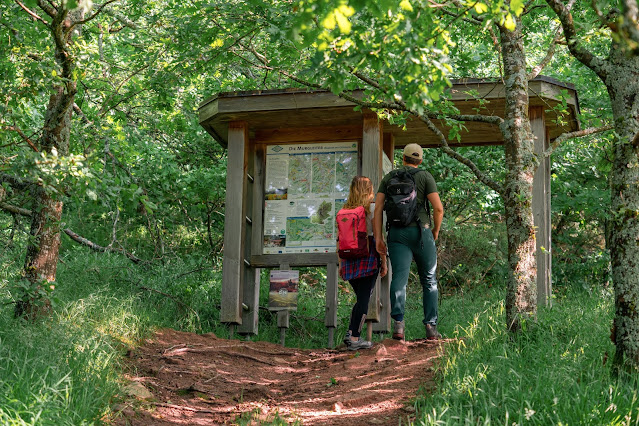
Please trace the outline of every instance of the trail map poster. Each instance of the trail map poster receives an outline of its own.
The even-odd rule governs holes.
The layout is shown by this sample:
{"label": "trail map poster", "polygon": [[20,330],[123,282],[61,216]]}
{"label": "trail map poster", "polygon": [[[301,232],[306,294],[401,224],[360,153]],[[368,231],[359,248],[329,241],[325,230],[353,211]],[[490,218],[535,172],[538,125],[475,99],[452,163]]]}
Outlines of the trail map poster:
{"label": "trail map poster", "polygon": [[346,201],[351,180],[358,172],[358,148],[356,142],[277,145],[267,147],[266,160],[263,254],[292,253],[320,253],[335,252],[335,231],[334,226],[335,214]]}

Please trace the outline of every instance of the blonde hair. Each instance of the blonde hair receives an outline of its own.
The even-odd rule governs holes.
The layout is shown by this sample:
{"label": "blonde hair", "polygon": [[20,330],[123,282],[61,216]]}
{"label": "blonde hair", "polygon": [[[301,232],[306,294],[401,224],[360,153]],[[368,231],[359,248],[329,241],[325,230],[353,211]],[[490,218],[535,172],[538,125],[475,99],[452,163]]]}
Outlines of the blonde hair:
{"label": "blonde hair", "polygon": [[371,200],[372,202],[373,189],[373,185],[370,179],[364,176],[355,176],[352,181],[350,186],[348,198],[343,208],[353,209],[359,206],[363,206],[367,216],[369,215]]}

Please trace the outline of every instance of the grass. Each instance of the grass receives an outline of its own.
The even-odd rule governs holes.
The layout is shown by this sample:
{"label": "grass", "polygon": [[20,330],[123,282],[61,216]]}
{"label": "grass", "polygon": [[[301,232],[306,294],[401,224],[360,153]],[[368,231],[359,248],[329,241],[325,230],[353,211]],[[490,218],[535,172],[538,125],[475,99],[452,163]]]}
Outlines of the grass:
{"label": "grass", "polygon": [[[614,346],[609,338],[614,306],[611,292],[607,290],[570,291],[550,308],[540,309],[536,323],[528,323],[517,338],[511,340],[504,328],[505,313],[502,292],[478,289],[462,298],[456,297],[445,301],[441,310],[448,313],[449,321],[458,321],[450,337],[459,338],[457,342],[449,345],[438,369],[438,390],[433,394],[419,396],[415,403],[418,415],[415,424],[564,424],[622,425],[639,424],[639,404],[637,392],[638,377],[612,378],[610,372]],[[466,312],[475,311],[471,319],[453,312]]]}
{"label": "grass", "polygon": [[[221,337],[228,337],[228,328],[219,323],[219,311],[221,272],[187,259],[171,259],[158,266],[138,266],[117,255],[92,253],[81,247],[70,245],[61,251],[54,296],[57,300],[51,317],[34,323],[13,319],[12,286],[22,267],[21,248],[0,253],[0,425],[73,425],[102,423],[111,413],[111,406],[121,398],[121,390],[125,383],[121,362],[125,353],[158,328],[167,327],[194,332],[212,332]],[[286,346],[301,347],[326,347],[326,329],[324,325],[324,283],[321,271],[309,270],[307,280],[301,285],[299,310],[292,317]],[[279,342],[276,315],[260,310],[260,334],[250,339]],[[352,295],[343,292],[344,303],[340,303],[340,318],[348,318]],[[268,286],[264,286],[260,306],[267,306]]]}
{"label": "grass", "polygon": [[[73,425],[102,423],[110,414],[110,406],[121,397],[120,389],[124,383],[121,365],[124,353],[158,327],[172,327],[192,331],[199,331],[213,323],[214,308],[208,307],[206,301],[216,292],[210,289],[217,286],[217,277],[210,270],[206,278],[190,272],[193,265],[184,264],[145,269],[131,264],[128,260],[118,256],[91,253],[79,247],[62,250],[54,294],[57,300],[51,317],[31,323],[13,318],[12,282],[20,272],[19,249],[15,253],[5,252],[0,255],[0,419],[1,425]],[[176,281],[175,274],[187,273],[179,282],[184,287],[172,298],[142,288],[153,288],[167,292]],[[179,299],[189,301],[195,299],[201,300],[203,308],[198,315]]]}

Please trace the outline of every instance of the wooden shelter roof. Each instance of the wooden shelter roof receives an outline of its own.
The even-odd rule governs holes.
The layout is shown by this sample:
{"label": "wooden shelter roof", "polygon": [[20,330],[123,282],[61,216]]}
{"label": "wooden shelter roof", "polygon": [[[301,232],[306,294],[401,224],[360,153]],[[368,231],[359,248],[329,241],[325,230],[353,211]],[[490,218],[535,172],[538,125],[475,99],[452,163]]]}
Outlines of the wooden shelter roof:
{"label": "wooden shelter roof", "polygon": [[[228,146],[228,123],[232,121],[244,121],[248,123],[249,136],[258,142],[278,141],[303,142],[319,129],[331,128],[334,137],[336,131],[345,141],[361,137],[364,112],[355,110],[355,104],[326,91],[310,91],[301,89],[276,90],[221,93],[201,103],[199,110],[199,122],[223,147]],[[550,140],[565,132],[579,129],[579,104],[575,86],[547,77],[541,76],[529,82],[530,105],[544,107]],[[462,114],[480,114],[503,116],[505,107],[504,86],[500,81],[467,78],[454,81],[450,91],[451,99]],[[435,147],[439,145],[437,138],[419,119],[409,119],[404,128],[384,121],[383,132],[394,135],[395,147],[402,147],[410,143],[417,143],[424,147]],[[501,133],[494,125],[474,122],[465,122],[466,129],[461,134],[461,141],[449,141],[451,146],[470,145],[491,145],[503,143]],[[559,118],[553,107],[561,104],[565,98],[568,108],[568,114]],[[449,132],[441,121],[433,120],[446,136]],[[474,97],[470,95],[471,90],[483,101],[483,105]],[[361,90],[353,95],[361,96]]]}

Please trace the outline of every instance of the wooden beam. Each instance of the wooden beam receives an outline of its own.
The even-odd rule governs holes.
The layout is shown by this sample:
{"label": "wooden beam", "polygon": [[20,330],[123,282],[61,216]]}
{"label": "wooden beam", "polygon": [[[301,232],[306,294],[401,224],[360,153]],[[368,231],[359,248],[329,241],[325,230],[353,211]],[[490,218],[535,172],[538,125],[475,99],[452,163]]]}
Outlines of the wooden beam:
{"label": "wooden beam", "polygon": [[363,126],[362,149],[362,174],[372,180],[373,187],[377,188],[381,179],[382,167],[383,138],[382,131],[382,124],[378,119],[377,115],[367,113],[364,117]]}
{"label": "wooden beam", "polygon": [[[372,324],[372,331],[378,333],[389,333],[391,330],[391,319],[390,315],[391,311],[390,302],[390,283],[392,279],[392,268],[389,261],[388,264],[388,274],[384,277],[379,279],[377,286],[379,290],[379,308],[378,321]],[[389,133],[384,133],[383,138],[383,152],[393,164],[394,160],[395,139],[393,134]],[[383,229],[385,229],[385,222],[383,225]],[[394,164],[391,166],[394,168]]]}
{"label": "wooden beam", "polygon": [[395,138],[393,134],[389,133],[383,133],[383,151],[389,159],[394,167],[394,156],[395,142]]}
{"label": "wooden beam", "polygon": [[263,219],[264,197],[265,160],[265,145],[256,145],[255,149],[254,172],[252,176],[254,180],[253,185],[252,233],[251,240],[251,264],[254,265],[252,257],[262,255],[263,239]]}
{"label": "wooden beam", "polygon": [[325,325],[328,329],[329,334],[328,347],[330,348],[334,347],[334,332],[337,325],[338,288],[338,266],[336,262],[327,263],[326,301]]}
{"label": "wooden beam", "polygon": [[[255,177],[262,174],[260,159],[256,152],[257,146],[250,142],[247,157],[247,189],[244,210],[246,211],[245,224],[244,259],[250,259],[254,245],[254,238],[258,238],[257,242],[261,244],[261,237],[253,232],[254,227],[258,232],[261,228],[261,214],[256,221],[255,215],[256,209],[261,212],[262,198],[262,180]],[[242,297],[243,304],[249,309],[242,309],[242,323],[237,327],[237,332],[242,335],[258,334],[259,301],[261,270],[244,261],[244,271]],[[254,208],[256,203],[259,209]]]}
{"label": "wooden beam", "polygon": [[299,254],[280,254],[258,255],[251,256],[251,264],[255,267],[269,268],[278,267],[281,262],[286,262],[292,266],[298,267],[321,266],[325,266],[330,263],[337,263],[337,253],[301,253]]}
{"label": "wooden beam", "polygon": [[551,306],[551,265],[552,261],[551,250],[551,216],[550,193],[550,158],[542,156],[549,144],[543,107],[534,106],[529,108],[529,114],[532,132],[535,137],[534,150],[536,157],[541,160],[533,179],[533,195],[532,204],[536,234],[537,256],[537,302],[539,306]]}
{"label": "wooden beam", "polygon": [[344,126],[318,127],[288,128],[266,129],[257,129],[255,133],[255,138],[258,143],[297,143],[308,142],[329,141],[358,140],[362,138],[362,126]]}
{"label": "wooden beam", "polygon": [[[373,183],[374,192],[376,192],[382,177],[383,136],[382,129],[382,125],[376,114],[364,114],[362,146],[362,175],[367,176]],[[371,296],[366,317],[367,322],[379,322],[380,294],[379,276]]]}
{"label": "wooden beam", "polygon": [[[290,310],[281,310],[277,312],[277,324],[280,331],[280,342],[281,346],[285,346],[286,331],[290,325]],[[280,270],[290,270],[290,266],[287,262],[282,262],[279,267]]]}
{"label": "wooden beam", "polygon": [[231,122],[229,126],[229,146],[228,150],[225,211],[224,249],[220,319],[222,323],[242,324],[242,305],[243,295],[244,261],[245,217],[246,211],[244,202],[247,191],[248,135],[247,122]]}

